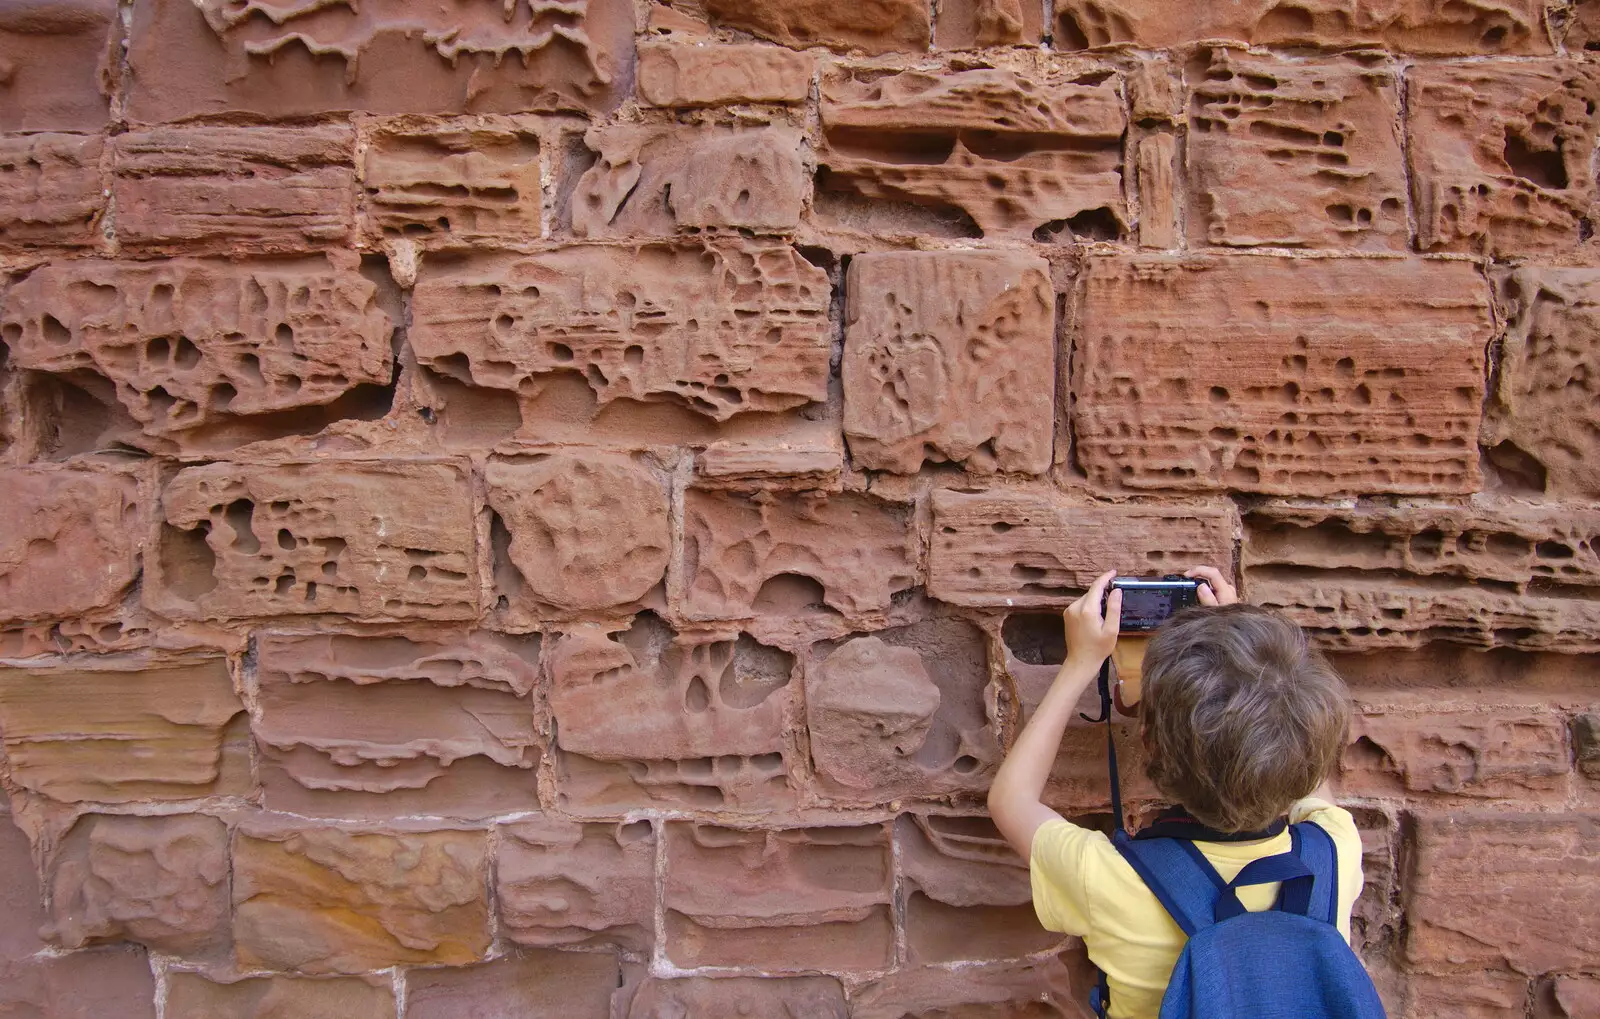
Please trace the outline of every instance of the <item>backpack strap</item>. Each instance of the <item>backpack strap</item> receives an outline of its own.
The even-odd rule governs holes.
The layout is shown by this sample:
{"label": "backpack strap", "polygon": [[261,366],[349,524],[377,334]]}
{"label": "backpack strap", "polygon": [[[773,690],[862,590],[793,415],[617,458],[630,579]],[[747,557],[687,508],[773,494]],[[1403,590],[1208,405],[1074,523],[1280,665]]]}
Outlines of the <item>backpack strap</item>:
{"label": "backpack strap", "polygon": [[[1231,882],[1224,880],[1191,839],[1132,839],[1118,831],[1112,842],[1188,937],[1201,929],[1247,912],[1237,894],[1239,888],[1268,883],[1282,883],[1274,908],[1331,923],[1337,897],[1335,880],[1318,880],[1334,871],[1332,842],[1323,831],[1308,835],[1297,825],[1291,828],[1292,851],[1249,862]],[[1307,851],[1314,855],[1311,862],[1302,857]]]}
{"label": "backpack strap", "polygon": [[1188,937],[1215,922],[1213,910],[1220,891],[1228,885],[1190,841],[1175,839],[1134,840],[1119,830],[1113,837],[1113,844]]}
{"label": "backpack strap", "polygon": [[1312,918],[1336,926],[1338,913],[1339,888],[1336,846],[1328,832],[1313,822],[1302,822],[1291,826],[1291,832],[1296,841],[1296,850],[1314,877],[1314,889],[1306,914]]}

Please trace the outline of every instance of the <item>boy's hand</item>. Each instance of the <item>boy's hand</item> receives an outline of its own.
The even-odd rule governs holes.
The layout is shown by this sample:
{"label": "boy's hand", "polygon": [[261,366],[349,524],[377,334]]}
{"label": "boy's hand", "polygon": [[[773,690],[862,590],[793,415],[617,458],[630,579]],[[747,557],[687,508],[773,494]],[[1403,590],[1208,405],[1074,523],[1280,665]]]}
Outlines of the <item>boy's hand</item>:
{"label": "boy's hand", "polygon": [[1197,593],[1201,604],[1210,606],[1229,605],[1239,602],[1236,588],[1230,584],[1218,569],[1208,566],[1199,566],[1186,571],[1185,577],[1203,581]]}
{"label": "boy's hand", "polygon": [[1112,591],[1102,615],[1102,604],[1107,586],[1115,575],[1115,571],[1108,571],[1097,578],[1087,593],[1066,609],[1063,615],[1068,653],[1067,665],[1095,670],[1111,654],[1116,644],[1120,628],[1121,591]]}

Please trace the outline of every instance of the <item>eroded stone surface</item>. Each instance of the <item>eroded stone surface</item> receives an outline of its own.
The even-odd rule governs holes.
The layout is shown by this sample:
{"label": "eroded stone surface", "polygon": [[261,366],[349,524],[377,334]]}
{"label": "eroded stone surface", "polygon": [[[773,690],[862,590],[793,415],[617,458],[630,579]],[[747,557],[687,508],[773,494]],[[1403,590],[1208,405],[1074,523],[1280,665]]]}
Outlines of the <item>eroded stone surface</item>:
{"label": "eroded stone surface", "polygon": [[1600,497],[1600,385],[1593,366],[1600,363],[1600,270],[1540,268],[1512,270],[1499,281],[1500,309],[1507,322],[1496,385],[1487,410],[1481,442],[1493,464],[1509,476],[1510,488],[1560,497]]}
{"label": "eroded stone surface", "polygon": [[156,1019],[155,986],[150,963],[142,949],[111,947],[101,949],[13,962],[0,960],[0,1015],[34,1019],[96,1019],[113,1015],[121,1019]]}
{"label": "eroded stone surface", "polygon": [[395,1009],[393,982],[387,977],[349,978],[293,978],[280,976],[248,978],[229,983],[214,982],[196,973],[170,972],[164,1014],[171,1019],[326,1019],[392,1019]]}
{"label": "eroded stone surface", "polygon": [[676,822],[666,825],[667,869],[664,887],[668,959],[680,966],[757,966],[768,972],[885,968],[892,954],[890,854],[886,830],[880,826],[814,828],[776,831],[745,831],[705,824]]}
{"label": "eroded stone surface", "polygon": [[1600,951],[1600,925],[1587,896],[1600,871],[1599,824],[1593,816],[1571,813],[1562,815],[1509,813],[1476,815],[1428,815],[1418,820],[1412,874],[1406,959],[1424,968],[1506,968],[1530,976],[1582,967]]}
{"label": "eroded stone surface", "polygon": [[1191,65],[1188,151],[1192,243],[1232,246],[1266,245],[1403,252],[1409,246],[1405,166],[1398,123],[1399,97],[1394,73],[1386,66],[1366,67],[1354,61],[1302,63],[1219,48],[1202,52]]}
{"label": "eroded stone surface", "polygon": [[814,648],[806,679],[807,729],[817,777],[833,797],[879,802],[907,796],[927,796],[985,789],[1000,755],[992,717],[995,692],[991,686],[985,638],[978,628],[960,619],[934,619]]}
{"label": "eroded stone surface", "polygon": [[30,958],[48,946],[39,938],[39,931],[47,921],[40,884],[38,880],[29,839],[13,819],[8,798],[0,796],[0,968],[12,961]]}
{"label": "eroded stone surface", "polygon": [[181,470],[163,490],[160,550],[146,566],[146,602],[158,610],[189,618],[212,618],[341,613],[370,618],[466,619],[477,616],[477,574],[470,488],[464,471],[452,464],[324,463],[260,467],[222,463]]}
{"label": "eroded stone surface", "polygon": [[236,696],[223,658],[156,666],[133,657],[107,656],[96,660],[42,661],[32,667],[0,668],[0,726],[12,782],[21,789],[60,801],[118,803],[244,794],[250,785],[247,741],[243,739],[244,707]]}
{"label": "eroded stone surface", "polygon": [[1479,487],[1477,435],[1483,395],[1484,347],[1493,331],[1485,289],[1474,265],[1450,262],[1153,256],[1091,259],[1073,368],[1076,456],[1094,483],[1107,488],[1197,490],[1221,488],[1308,497],[1348,492],[1468,492]]}
{"label": "eroded stone surface", "polygon": [[541,160],[539,142],[533,125],[504,118],[476,118],[472,120],[433,122],[409,119],[384,122],[371,131],[362,161],[361,178],[365,232],[374,239],[401,237],[433,244],[466,246],[494,242],[513,243],[539,237],[542,226]]}
{"label": "eroded stone surface", "polygon": [[401,964],[462,965],[480,959],[490,947],[486,844],[482,832],[445,831],[398,834],[353,834],[329,828],[239,833],[234,841],[233,928],[239,962],[246,967],[312,973],[356,973]]}
{"label": "eroded stone surface", "polygon": [[105,141],[99,136],[42,134],[0,137],[0,246],[17,249],[98,247],[102,242],[99,226],[106,205],[100,166]]}
{"label": "eroded stone surface", "polygon": [[1056,0],[1054,34],[1057,47],[1070,50],[1127,43],[1152,50],[1212,39],[1228,39],[1273,46],[1338,48],[1376,46],[1422,54],[1450,55],[1549,53],[1550,48],[1538,0],[1467,0],[1461,3],[1438,3],[1433,0],[1382,0],[1353,9],[1341,0],[1254,0],[1225,4],[1193,4],[1178,0]]}
{"label": "eroded stone surface", "polygon": [[471,5],[437,6],[406,0],[352,6],[305,2],[273,8],[271,16],[221,0],[192,4],[185,0],[160,0],[141,6],[133,20],[129,59],[132,75],[129,110],[136,121],[147,122],[238,110],[281,118],[345,110],[385,113],[496,113],[603,110],[615,104],[631,72],[633,11],[628,0],[529,0],[509,9]]}
{"label": "eroded stone surface", "polygon": [[850,493],[833,497],[808,495],[753,499],[731,494],[690,489],[685,498],[685,562],[681,606],[686,614],[698,619],[739,618],[761,613],[793,616],[835,612],[850,616],[885,612],[894,593],[914,586],[916,555],[908,506]]}
{"label": "eroded stone surface", "polygon": [[[573,809],[603,808],[616,796],[625,804],[642,805],[657,801],[751,809],[792,800],[786,758],[785,720],[793,698],[794,657],[742,635],[736,640],[705,642],[681,640],[655,614],[641,613],[628,630],[616,635],[594,626],[562,636],[550,653],[551,687],[549,697],[565,771],[581,780],[560,783],[563,798]],[[572,754],[591,762],[613,762],[614,780],[601,787],[582,780],[584,763],[567,761]]]}
{"label": "eroded stone surface", "polygon": [[1600,571],[1600,554],[1593,537],[1600,525],[1593,510],[1575,506],[1533,506],[1509,502],[1487,502],[1477,507],[1419,504],[1398,508],[1370,507],[1355,509],[1266,504],[1249,514],[1243,560],[1249,600],[1284,611],[1325,644],[1346,648],[1414,647],[1435,639],[1477,646],[1578,651],[1596,648],[1600,605],[1590,594]]}
{"label": "eroded stone surface", "polygon": [[266,806],[295,813],[344,817],[411,815],[477,816],[538,808],[536,773],[543,746],[531,693],[537,679],[539,641],[475,632],[454,642],[385,637],[263,635],[257,642],[259,719],[254,723]]}
{"label": "eroded stone surface", "polygon": [[612,944],[647,954],[654,942],[655,841],[649,821],[583,824],[545,817],[501,827],[495,874],[501,928],[508,938],[522,945],[545,946]]}
{"label": "eroded stone surface", "polygon": [[9,468],[0,471],[0,489],[7,493],[0,503],[0,622],[6,623],[67,617],[112,604],[120,600],[136,576],[147,513],[136,479],[128,474],[86,469]]}
{"label": "eroded stone surface", "polygon": [[407,975],[407,1016],[411,1019],[471,1019],[512,1016],[522,1019],[612,1019],[611,996],[625,980],[616,954],[599,952],[521,951],[485,965],[450,969],[412,970]]}
{"label": "eroded stone surface", "polygon": [[354,220],[354,133],[347,124],[312,127],[162,127],[128,132],[113,137],[115,172],[112,188],[118,238],[126,245],[166,251],[224,250],[303,251],[346,240]]}
{"label": "eroded stone surface", "polygon": [[581,373],[600,402],[675,400],[720,422],[744,412],[786,410],[826,398],[830,348],[827,312],[830,296],[827,276],[790,248],[778,246],[673,246],[656,244],[637,247],[575,246],[531,256],[495,255],[457,261],[429,261],[416,285],[410,338],[420,361],[439,373],[471,385],[534,393],[554,375]]}
{"label": "eroded stone surface", "polygon": [[376,286],[359,273],[350,259],[232,262],[177,258],[158,262],[79,260],[41,267],[11,289],[0,317],[0,329],[19,367],[60,374],[92,372],[113,384],[117,401],[147,433],[167,437],[240,418],[333,403],[360,385],[389,384],[392,373],[390,334],[394,324],[378,304]]}
{"label": "eroded stone surface", "polygon": [[840,443],[835,439],[830,442],[795,443],[724,441],[710,444],[696,459],[696,486],[702,488],[726,488],[738,490],[812,490],[835,491],[839,489],[844,456]]}
{"label": "eroded stone surface", "polygon": [[1122,190],[1123,137],[1127,120],[1116,79],[1100,73],[1078,81],[1033,77],[1005,69],[979,69],[941,73],[913,69],[884,77],[882,70],[838,65],[824,72],[821,88],[824,144],[818,158],[825,170],[820,188],[856,193],[868,199],[905,201],[960,211],[983,236],[1026,236],[1050,224],[1074,225],[1074,232],[1121,231],[1127,223]]}
{"label": "eroded stone surface", "polygon": [[676,232],[724,228],[783,234],[797,227],[811,188],[801,155],[802,135],[794,129],[771,127],[748,129],[698,129],[622,124],[590,128],[584,142],[596,155],[596,163],[580,178],[570,199],[573,234],[589,238],[671,235]]}
{"label": "eroded stone surface", "polygon": [[929,594],[954,604],[997,607],[1062,606],[1074,599],[1103,571],[1114,567],[1127,576],[1159,576],[1210,563],[1228,571],[1239,532],[1238,514],[1230,504],[1206,503],[1175,506],[1088,503],[1044,490],[997,490],[979,494],[940,489],[933,495],[934,533],[929,559]]}
{"label": "eroded stone surface", "polygon": [[1043,6],[1027,0],[947,0],[939,6],[934,38],[935,46],[954,49],[1039,43],[1043,33]]}
{"label": "eroded stone surface", "polygon": [[497,581],[500,592],[514,603],[507,606],[511,612],[543,614],[605,609],[636,603],[662,582],[670,553],[668,497],[662,477],[645,465],[625,457],[585,452],[558,454],[531,462],[493,463],[486,467],[487,499],[505,533],[503,550],[497,547]]}
{"label": "eroded stone surface", "polygon": [[1036,962],[1013,962],[966,966],[955,969],[936,966],[904,969],[863,986],[853,997],[853,1019],[941,1019],[954,1015],[980,1016],[984,1019],[1085,1019],[1089,1014],[1083,1005],[1094,980],[1080,978],[1059,956]]}
{"label": "eroded stone surface", "polygon": [[930,10],[921,0],[865,0],[861,3],[841,4],[826,0],[706,0],[704,7],[715,23],[744,31],[797,49],[820,45],[839,50],[863,50],[869,53],[927,50],[930,31]]}
{"label": "eroded stone surface", "polygon": [[846,1019],[851,1014],[846,1004],[842,988],[837,980],[829,977],[758,978],[748,977],[713,978],[692,977],[684,979],[647,979],[634,991],[624,1019],[670,1019],[693,1016],[738,1016],[742,1019]]}
{"label": "eroded stone surface", "polygon": [[815,70],[815,59],[810,55],[758,44],[704,44],[667,40],[641,42],[638,47],[638,91],[645,103],[662,107],[696,107],[740,103],[801,103],[807,98]]}
{"label": "eroded stone surface", "polygon": [[916,814],[902,816],[894,825],[906,893],[905,920],[907,944],[912,964],[923,964],[975,959],[1008,959],[1032,955],[1059,943],[1063,936],[1043,930],[1034,913],[1026,863],[1013,851],[988,819]]}
{"label": "eroded stone surface", "polygon": [[1046,261],[1028,254],[923,252],[862,255],[852,260],[847,277],[846,344],[842,370],[845,399],[844,427],[855,466],[914,474],[929,456],[964,462],[973,469],[1044,473],[1052,462],[1054,431],[1055,353],[1055,301]]}
{"label": "eroded stone surface", "polygon": [[0,17],[0,60],[6,71],[0,83],[0,131],[74,130],[95,131],[107,122],[120,34],[116,3],[111,0],[45,0],[45,2],[11,4]]}
{"label": "eroded stone surface", "polygon": [[1597,122],[1594,112],[1600,101],[1600,69],[1576,62],[1520,62],[1414,67],[1408,81],[1409,132],[1418,239],[1421,250],[1482,252],[1496,256],[1571,250],[1577,244],[1594,199],[1595,185],[1588,154],[1596,144]]}
{"label": "eroded stone surface", "polygon": [[137,817],[89,815],[79,820],[50,859],[49,879],[52,916],[47,936],[70,949],[101,941],[130,940],[170,954],[198,954],[226,939],[228,920],[228,832],[222,822],[208,816]]}

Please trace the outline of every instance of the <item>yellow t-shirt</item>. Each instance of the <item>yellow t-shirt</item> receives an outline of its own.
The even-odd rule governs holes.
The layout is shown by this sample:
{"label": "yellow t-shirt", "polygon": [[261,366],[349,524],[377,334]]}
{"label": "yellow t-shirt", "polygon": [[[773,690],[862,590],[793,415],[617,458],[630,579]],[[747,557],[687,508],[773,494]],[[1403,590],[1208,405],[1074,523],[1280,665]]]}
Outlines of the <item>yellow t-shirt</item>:
{"label": "yellow t-shirt", "polygon": [[[1186,939],[1184,933],[1104,834],[1062,821],[1049,821],[1034,834],[1030,867],[1034,907],[1044,928],[1084,938],[1090,958],[1108,975],[1111,1019],[1156,1019],[1172,971]],[[1289,820],[1294,823],[1310,820],[1327,830],[1336,846],[1338,867],[1338,929],[1349,941],[1349,915],[1363,885],[1360,836],[1350,812],[1319,799],[1308,798],[1295,803]],[[1196,846],[1225,880],[1231,881],[1250,861],[1291,851],[1291,838],[1287,830],[1271,839],[1245,843],[1196,842]],[[1278,883],[1241,887],[1239,899],[1250,912],[1268,909],[1277,898]]]}

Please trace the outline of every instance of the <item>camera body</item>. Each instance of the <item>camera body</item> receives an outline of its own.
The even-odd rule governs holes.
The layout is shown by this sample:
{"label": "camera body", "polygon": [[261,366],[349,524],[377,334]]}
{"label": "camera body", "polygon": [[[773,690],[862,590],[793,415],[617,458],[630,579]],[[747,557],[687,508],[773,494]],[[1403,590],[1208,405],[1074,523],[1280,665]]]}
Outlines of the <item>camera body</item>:
{"label": "camera body", "polygon": [[1123,591],[1119,630],[1124,633],[1152,632],[1173,615],[1185,608],[1199,604],[1198,591],[1201,581],[1173,575],[1158,579],[1114,579],[1107,589],[1106,598],[1115,590]]}

